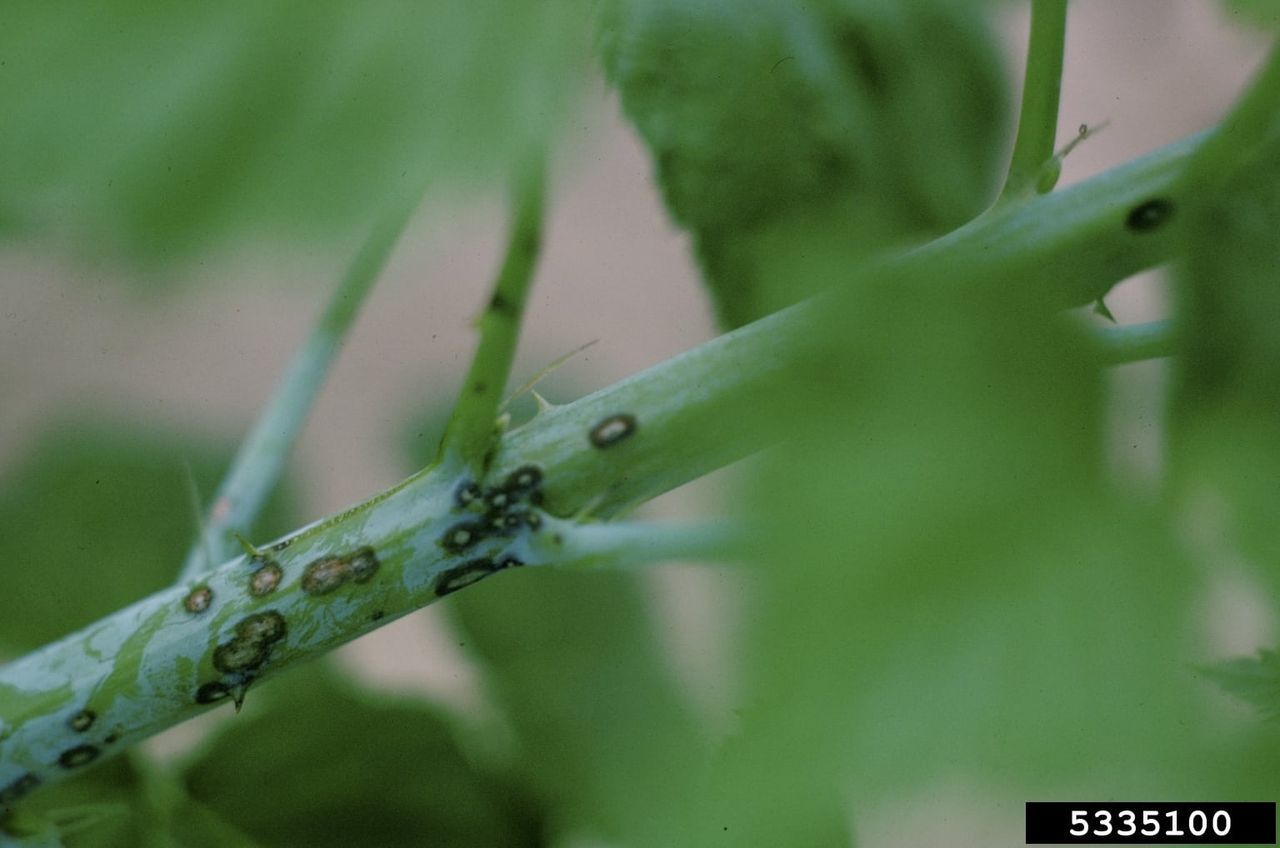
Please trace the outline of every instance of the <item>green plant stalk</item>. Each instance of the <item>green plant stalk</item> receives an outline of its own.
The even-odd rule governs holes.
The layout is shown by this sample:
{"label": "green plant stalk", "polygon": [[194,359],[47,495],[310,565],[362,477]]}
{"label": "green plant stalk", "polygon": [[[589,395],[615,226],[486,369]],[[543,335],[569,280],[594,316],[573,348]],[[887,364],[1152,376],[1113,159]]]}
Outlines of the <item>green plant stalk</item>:
{"label": "green plant stalk", "polygon": [[1094,337],[1099,358],[1105,365],[1116,365],[1171,356],[1177,353],[1176,323],[1169,319],[1140,324],[1094,330]]}
{"label": "green plant stalk", "polygon": [[181,583],[189,582],[240,550],[234,533],[248,531],[282,472],[288,455],[307,420],[312,403],[319,392],[343,340],[418,204],[414,201],[397,204],[372,230],[352,261],[315,326],[292,360],[239,450],[218,489],[197,538],[188,553],[177,580]]}
{"label": "green plant stalk", "polygon": [[[549,409],[499,440],[487,479],[501,481],[532,464],[542,471],[540,529],[522,528],[509,537],[487,538],[463,551],[450,550],[444,539],[461,523],[477,516],[457,503],[458,488],[473,477],[459,462],[440,462],[350,510],[308,526],[263,549],[261,559],[239,556],[221,565],[202,582],[169,588],[0,668],[0,804],[73,773],[99,757],[114,754],[210,707],[196,700],[202,686],[225,686],[236,700],[256,681],[321,654],[431,602],[465,582],[458,569],[474,559],[515,556],[528,566],[574,563],[575,552],[602,559],[581,520],[556,516],[616,514],[764,446],[778,434],[752,426],[751,411],[801,369],[814,321],[843,293],[837,290],[747,325],[573,403]],[[933,285],[951,284],[947,268],[990,285],[1026,286],[1032,269],[1050,273],[1045,303],[1054,306],[1068,293],[1102,288],[1176,255],[1177,243],[1152,232],[1134,232],[1126,223],[1132,204],[1171,194],[1195,142],[1182,142],[1089,181],[982,218],[950,236],[878,267],[874,285],[937,272]],[[260,634],[264,617],[282,625],[252,674],[228,674],[214,660],[238,652],[256,661],[263,641],[244,643],[245,628]],[[324,595],[305,589],[321,561],[337,562],[328,573],[351,576],[364,548],[376,555],[378,568],[362,582],[346,578]],[[280,567],[278,587],[266,595],[249,591],[254,574],[273,565]],[[204,598],[209,591],[207,610],[191,613],[187,603]],[[85,710],[94,713],[90,727],[83,729]]]}
{"label": "green plant stalk", "polygon": [[545,166],[543,157],[537,156],[524,166],[518,177],[513,204],[511,230],[505,255],[491,298],[479,320],[480,341],[456,403],[441,444],[441,459],[456,458],[471,468],[477,476],[482,475],[498,435],[495,424],[516,351],[525,303],[540,251],[545,200]]}
{"label": "green plant stalk", "polygon": [[1042,168],[1053,158],[1058,119],[1066,28],[1067,0],[1032,0],[1030,35],[1017,134],[1006,181],[1000,196],[1000,202],[1023,195],[1036,183]]}

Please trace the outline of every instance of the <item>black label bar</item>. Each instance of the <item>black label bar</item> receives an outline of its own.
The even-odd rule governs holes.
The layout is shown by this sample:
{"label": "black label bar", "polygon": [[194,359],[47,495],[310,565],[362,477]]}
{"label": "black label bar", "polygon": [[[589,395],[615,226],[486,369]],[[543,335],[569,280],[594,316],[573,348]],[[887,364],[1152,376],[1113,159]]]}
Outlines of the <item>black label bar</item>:
{"label": "black label bar", "polygon": [[1276,802],[1026,802],[1026,844],[1096,845],[1101,844],[1241,844],[1276,845]]}

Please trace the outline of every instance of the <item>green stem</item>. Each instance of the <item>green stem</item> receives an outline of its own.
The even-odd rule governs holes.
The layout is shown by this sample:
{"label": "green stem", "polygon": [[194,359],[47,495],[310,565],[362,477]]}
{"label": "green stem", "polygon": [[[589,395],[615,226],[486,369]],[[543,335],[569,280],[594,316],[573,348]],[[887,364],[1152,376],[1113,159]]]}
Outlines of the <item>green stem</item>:
{"label": "green stem", "polygon": [[564,534],[564,554],[567,560],[589,568],[628,568],[672,561],[727,561],[743,550],[743,528],[730,521],[722,520],[710,522],[660,523],[637,521],[578,525]]}
{"label": "green stem", "polygon": [[240,550],[234,534],[248,531],[282,472],[287,458],[307,419],[309,410],[323,384],[343,340],[417,206],[417,194],[412,202],[400,203],[373,227],[333,294],[328,305],[301,348],[296,353],[250,433],[246,437],[216,493],[200,534],[186,556],[177,582],[188,582]]}
{"label": "green stem", "polygon": [[[779,433],[757,426],[757,410],[806,367],[813,326],[842,293],[834,292],[749,324],[573,403],[547,410],[499,441],[488,476],[503,483],[477,493],[463,487],[472,477],[449,462],[434,466],[357,506],[293,533],[254,557],[240,556],[220,566],[197,585],[165,589],[0,669],[0,805],[143,740],[225,698],[242,698],[251,684],[305,659],[316,657],[491,573],[499,565],[572,565],[593,554],[591,532],[569,517],[586,511],[609,517],[764,446]],[[1127,226],[1133,200],[1171,193],[1195,145],[1184,142],[1124,168],[975,221],[956,234],[879,267],[874,283],[887,285],[913,279],[954,286],[950,268],[966,278],[1013,289],[1036,277],[1017,256],[1028,254],[1054,285],[1041,293],[1048,304],[1068,291],[1109,286],[1124,276],[1177,255],[1178,242]]]}
{"label": "green stem", "polygon": [[1018,129],[1005,185],[1000,196],[1001,202],[1022,195],[1035,183],[1042,168],[1053,159],[1058,118],[1066,27],[1067,0],[1032,0],[1030,33]]}
{"label": "green stem", "polygon": [[1106,365],[1117,365],[1172,356],[1178,352],[1174,321],[1161,320],[1148,323],[1110,328],[1102,328],[1092,332],[1100,360]]}
{"label": "green stem", "polygon": [[490,299],[478,323],[480,340],[451,417],[441,447],[441,457],[455,456],[471,468],[477,478],[482,478],[488,458],[498,437],[496,420],[515,354],[525,305],[541,246],[545,190],[545,162],[539,155],[521,170],[515,191],[511,227],[506,253]]}

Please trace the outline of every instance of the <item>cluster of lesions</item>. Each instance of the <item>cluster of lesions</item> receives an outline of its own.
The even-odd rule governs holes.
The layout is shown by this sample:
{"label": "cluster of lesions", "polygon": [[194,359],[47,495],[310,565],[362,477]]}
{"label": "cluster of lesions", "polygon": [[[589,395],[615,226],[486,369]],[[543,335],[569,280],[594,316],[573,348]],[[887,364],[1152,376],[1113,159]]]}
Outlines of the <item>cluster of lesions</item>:
{"label": "cluster of lesions", "polygon": [[[472,480],[463,480],[454,492],[454,512],[465,517],[450,526],[439,540],[441,547],[451,555],[468,556],[464,561],[443,571],[437,576],[433,587],[437,597],[442,597],[497,572],[525,564],[509,548],[522,536],[541,532],[544,520],[541,509],[543,474],[538,466],[530,464],[519,467],[498,484],[486,487]],[[497,552],[485,555],[475,555],[481,546]],[[485,544],[497,540],[497,545]]]}
{"label": "cluster of lesions", "polygon": [[[59,753],[55,763],[50,764],[51,768],[69,770],[77,769],[95,762],[108,747],[119,741],[121,734],[120,728],[105,728],[95,709],[86,705],[65,716],[65,726],[72,733],[73,743]],[[0,811],[36,789],[43,782],[40,776],[32,772],[27,772],[0,788]]]}
{"label": "cluster of lesions", "polygon": [[[234,626],[230,639],[217,644],[210,661],[221,677],[199,685],[193,697],[198,704],[212,704],[232,698],[239,707],[249,686],[271,658],[273,650],[285,640],[288,628],[283,615],[276,609],[268,609],[246,615]],[[345,554],[329,554],[314,559],[304,567],[298,585],[303,592],[312,596],[329,594],[348,584],[360,585],[369,583],[379,571],[380,562],[373,547],[363,546]],[[269,556],[270,551],[256,551],[249,557],[244,586],[247,596],[257,599],[266,598],[278,590],[285,579],[285,571],[277,561]],[[205,614],[214,604],[214,591],[208,584],[201,584],[189,591],[181,603],[187,613],[197,616]]]}
{"label": "cluster of lesions", "polygon": [[286,640],[288,629],[285,617],[277,610],[270,609],[249,614],[236,623],[229,639],[218,644],[212,654],[212,665],[220,674],[219,678],[200,685],[195,694],[195,702],[202,704],[213,704],[231,698],[239,707],[249,686],[270,660],[273,650]]}

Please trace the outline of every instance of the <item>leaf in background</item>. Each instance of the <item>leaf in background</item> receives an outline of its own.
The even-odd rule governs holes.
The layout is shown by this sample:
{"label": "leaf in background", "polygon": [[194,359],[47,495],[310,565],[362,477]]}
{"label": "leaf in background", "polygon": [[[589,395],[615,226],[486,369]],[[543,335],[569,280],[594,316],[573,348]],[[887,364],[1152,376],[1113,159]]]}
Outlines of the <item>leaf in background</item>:
{"label": "leaf in background", "polygon": [[142,778],[129,757],[116,757],[90,770],[37,792],[21,801],[14,811],[14,823],[21,827],[59,835],[62,840],[49,843],[74,848],[109,848],[147,845],[156,832],[149,819],[149,812],[140,797]]}
{"label": "leaf in background", "polygon": [[1280,420],[1275,401],[1280,395],[1280,211],[1280,133],[1273,136],[1195,194],[1196,203],[1184,211],[1187,256],[1178,278],[1180,337],[1185,341],[1178,363],[1173,409],[1173,459],[1178,481],[1193,507],[1208,505],[1224,515],[1228,541],[1261,564],[1276,596],[1280,597],[1280,537],[1275,533],[1280,494]]}
{"label": "leaf in background", "polygon": [[1250,26],[1272,31],[1280,30],[1280,6],[1272,0],[1221,0],[1225,12],[1232,20],[1240,22]]}
{"label": "leaf in background", "polygon": [[694,819],[672,827],[678,833],[720,824],[725,846],[816,844],[840,844],[827,824],[844,812],[844,790],[864,809],[922,791],[948,777],[1010,787],[1020,804],[1030,790],[1081,784],[1099,796],[1212,788],[1212,781],[1192,764],[1212,747],[1196,724],[1197,680],[1185,663],[1193,575],[1154,516],[1111,492],[1102,476],[1100,380],[1080,338],[1039,302],[1032,285],[994,296],[972,280],[946,280],[946,286],[907,280],[891,289],[867,287],[832,299],[809,366],[790,391],[759,406],[785,412],[799,441],[772,452],[754,488],[752,522],[762,528],[758,554],[759,601],[749,613],[743,662],[746,708],[734,751],[720,761]]}
{"label": "leaf in background", "polygon": [[335,234],[362,232],[392,197],[496,172],[565,118],[582,83],[588,17],[581,0],[362,3],[351,0],[139,4],[133,0],[110,0],[88,9],[73,0],[22,0],[7,7],[0,39],[0,110],[8,127],[0,139],[0,227],[11,236],[62,235],[154,264],[171,262],[226,238],[261,238],[283,234],[330,242]]}
{"label": "leaf in background", "polygon": [[540,817],[518,785],[468,759],[456,742],[449,722],[427,703],[359,690],[322,666],[313,665],[303,672],[287,675],[257,711],[252,704],[244,714],[225,724],[184,772],[191,798],[264,846],[316,848],[363,845],[378,846],[533,848],[544,845]]}
{"label": "leaf in background", "polygon": [[[0,497],[0,532],[10,559],[3,570],[4,592],[0,599],[0,645],[16,651],[33,648],[67,634],[172,583],[197,529],[187,473],[189,466],[200,492],[213,493],[231,454],[203,442],[146,428],[89,423],[87,418],[81,422],[49,425],[28,450],[23,462],[6,474]],[[277,492],[258,527],[287,530],[290,498]]]}
{"label": "leaf in background", "polygon": [[723,325],[737,326],[813,293],[812,282],[761,272],[761,263],[854,243],[862,255],[948,230],[976,213],[990,193],[1005,128],[1005,86],[982,4],[944,0],[826,0],[802,3],[755,0],[610,0],[601,19],[599,38],[606,73],[621,91],[624,108],[650,149],[671,215],[692,233]]}
{"label": "leaf in background", "polygon": [[1270,719],[1280,716],[1280,655],[1273,651],[1262,650],[1257,657],[1246,657],[1220,662],[1203,669],[1204,673],[1228,692],[1252,704]]}
{"label": "leaf in background", "polygon": [[445,600],[469,648],[484,663],[493,694],[516,731],[528,780],[547,804],[561,812],[560,831],[585,829],[620,845],[664,844],[652,838],[683,800],[678,793],[684,779],[701,772],[707,748],[656,644],[642,583],[634,576],[614,573],[574,573],[539,569],[506,573]]}

